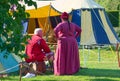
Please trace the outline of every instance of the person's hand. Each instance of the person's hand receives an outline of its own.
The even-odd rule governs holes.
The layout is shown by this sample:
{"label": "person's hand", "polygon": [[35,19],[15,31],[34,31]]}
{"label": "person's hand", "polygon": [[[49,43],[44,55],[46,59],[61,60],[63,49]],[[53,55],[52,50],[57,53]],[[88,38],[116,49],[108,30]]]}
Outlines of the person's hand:
{"label": "person's hand", "polygon": [[53,61],[54,60],[54,56],[51,56],[49,59],[49,61]]}
{"label": "person's hand", "polygon": [[49,60],[48,59],[46,56],[42,59],[45,61]]}

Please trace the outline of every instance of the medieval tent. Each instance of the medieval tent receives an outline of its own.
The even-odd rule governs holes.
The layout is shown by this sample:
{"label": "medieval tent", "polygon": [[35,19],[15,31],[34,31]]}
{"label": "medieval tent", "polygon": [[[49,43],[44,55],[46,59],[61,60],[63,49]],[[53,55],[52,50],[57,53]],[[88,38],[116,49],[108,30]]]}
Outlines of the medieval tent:
{"label": "medieval tent", "polygon": [[[81,37],[77,39],[78,43],[79,41],[81,45],[88,45],[95,44],[99,45],[106,44],[115,44],[119,42],[119,40],[116,33],[115,32],[109,19],[106,13],[104,8],[98,4],[93,1],[94,0],[75,0],[77,1],[69,0],[58,0],[54,1],[48,1],[50,2],[41,1],[43,2],[37,1],[38,9],[31,9],[28,7],[29,9],[25,11],[27,12],[31,15],[30,16],[28,27],[28,33],[33,33],[34,28],[40,26],[38,27],[42,27],[44,30],[44,32],[48,32],[52,31],[52,28],[56,26],[60,21],[59,15],[63,12],[65,11],[69,13],[72,17],[70,18],[71,22],[73,22],[80,26],[82,29]],[[32,26],[36,23],[37,26]],[[64,5],[65,6],[60,6],[60,5]],[[44,2],[44,6],[42,6],[43,4]],[[41,4],[41,8],[40,6]]]}
{"label": "medieval tent", "polygon": [[12,72],[19,71],[19,64],[22,60],[17,56],[14,54],[9,54],[7,57],[8,58],[5,58],[6,56],[6,50],[5,50],[1,52],[0,55],[0,74],[7,74]]}
{"label": "medieval tent", "polygon": [[[31,35],[32,34],[33,34],[35,28],[40,27],[44,30],[43,31],[44,37],[45,35],[47,40],[48,36],[49,33],[49,37],[51,37],[52,37],[53,33],[53,27],[55,27],[60,21],[60,17],[59,19],[60,13],[53,8],[50,3],[50,2],[46,4],[48,5],[42,4],[42,1],[41,2],[41,3],[39,2],[36,4],[41,6],[37,6],[40,8],[34,9],[34,7],[30,8],[31,7],[27,7],[26,13],[27,11],[30,15],[31,16],[27,19],[23,21],[22,20],[23,27],[24,25],[24,29],[23,33],[26,33],[27,30],[27,33]],[[54,40],[50,40],[53,41],[54,43]],[[43,2],[43,3],[47,3],[45,2]],[[50,38],[51,39],[53,38]]]}
{"label": "medieval tent", "polygon": [[50,19],[53,17],[56,17],[60,15],[60,13],[54,9],[51,5],[50,1],[37,1],[37,5],[39,5],[37,7],[39,8],[35,9],[35,7],[31,6],[33,7],[30,7],[26,6],[26,13],[27,11],[30,15],[31,16],[27,19],[23,21],[22,20],[23,25],[25,28],[24,27],[24,32],[23,33],[27,32],[26,31],[30,34],[33,34],[34,29],[37,27],[41,27],[42,28],[44,33],[46,34],[46,33],[51,31],[49,30],[52,30]]}
{"label": "medieval tent", "polygon": [[[119,40],[116,33],[115,32],[111,23],[106,13],[104,8],[98,4],[96,3],[92,0],[79,0],[75,1],[69,0],[64,1],[60,0],[58,0],[51,5],[57,10],[61,12],[65,11],[70,12],[71,12],[72,15],[72,19],[71,21],[79,25],[82,29],[81,37],[80,40],[80,44],[83,45],[100,44],[98,45],[105,44],[115,44],[119,42]],[[60,5],[66,5],[63,8],[59,6],[58,7],[58,3]],[[70,10],[71,8],[71,11]]]}

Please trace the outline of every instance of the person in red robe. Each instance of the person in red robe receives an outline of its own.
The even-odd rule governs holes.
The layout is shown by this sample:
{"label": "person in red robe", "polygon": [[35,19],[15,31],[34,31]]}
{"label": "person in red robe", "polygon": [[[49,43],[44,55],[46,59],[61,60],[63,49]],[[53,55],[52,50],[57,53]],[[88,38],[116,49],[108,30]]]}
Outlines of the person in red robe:
{"label": "person in red robe", "polygon": [[30,40],[28,40],[28,43],[26,47],[26,53],[28,57],[29,58],[25,58],[26,62],[29,62],[27,63],[32,62],[36,62],[34,61],[41,62],[47,60],[47,59],[46,55],[50,53],[51,53],[51,51],[47,44],[46,45],[46,41],[42,38],[42,30],[39,28],[38,27],[35,31],[34,35],[32,36]]}
{"label": "person in red robe", "polygon": [[[26,46],[26,50],[25,50],[27,57],[26,56],[25,60],[27,63],[34,62],[39,62],[37,63],[42,62],[43,62],[48,60],[52,62],[53,60],[53,53],[50,49],[46,42],[42,37],[42,29],[40,28],[36,28],[34,32],[34,35],[30,38],[32,39],[28,40],[28,44]],[[35,76],[36,75],[32,73],[28,73],[22,78],[27,78]]]}

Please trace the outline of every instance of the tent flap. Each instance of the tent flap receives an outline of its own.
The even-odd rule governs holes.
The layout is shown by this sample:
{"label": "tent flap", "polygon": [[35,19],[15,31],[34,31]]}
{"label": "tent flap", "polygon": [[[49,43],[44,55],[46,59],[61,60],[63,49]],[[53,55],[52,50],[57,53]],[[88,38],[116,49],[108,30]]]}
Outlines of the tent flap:
{"label": "tent flap", "polygon": [[[19,62],[23,61],[20,58],[17,58],[17,56],[16,55],[10,54],[7,57],[7,58],[4,57],[5,54],[6,54],[6,50],[4,50],[3,52],[0,53],[0,74],[2,74],[2,73],[10,73],[10,72],[14,72],[19,70]],[[17,60],[15,58],[17,58]],[[19,60],[18,60],[19,59]]]}

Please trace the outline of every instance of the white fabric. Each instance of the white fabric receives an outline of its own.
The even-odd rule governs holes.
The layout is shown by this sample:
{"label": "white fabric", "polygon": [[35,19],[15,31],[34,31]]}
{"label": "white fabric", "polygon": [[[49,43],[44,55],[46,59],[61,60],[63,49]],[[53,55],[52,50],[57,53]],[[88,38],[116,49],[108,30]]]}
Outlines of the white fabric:
{"label": "white fabric", "polygon": [[[56,0],[56,1],[51,3],[52,6],[56,9],[61,12],[65,12],[64,11],[68,12],[68,13],[72,11],[72,9],[76,9],[87,8],[104,8],[102,7],[92,0]],[[65,6],[60,6],[63,5]]]}
{"label": "white fabric", "polygon": [[[51,5],[49,4],[53,1],[40,1],[32,0],[36,2],[37,6],[37,8],[44,7],[42,6]],[[25,5],[26,6],[26,10],[36,9],[35,8],[34,6],[29,6],[24,3],[23,2],[23,1],[18,2],[22,5]]]}
{"label": "white fabric", "polygon": [[[87,8],[104,8],[98,4],[93,0],[55,0],[53,1],[36,1],[37,5],[38,8],[48,5],[50,5],[51,4],[56,10],[60,12],[64,12],[64,11],[68,12],[68,13],[72,11],[72,9],[76,9]],[[26,4],[26,10],[35,9],[35,7],[33,6],[27,6]],[[65,6],[62,6],[63,5]]]}
{"label": "white fabric", "polygon": [[28,78],[35,77],[35,74],[31,73],[27,73],[26,75],[21,78]]}

